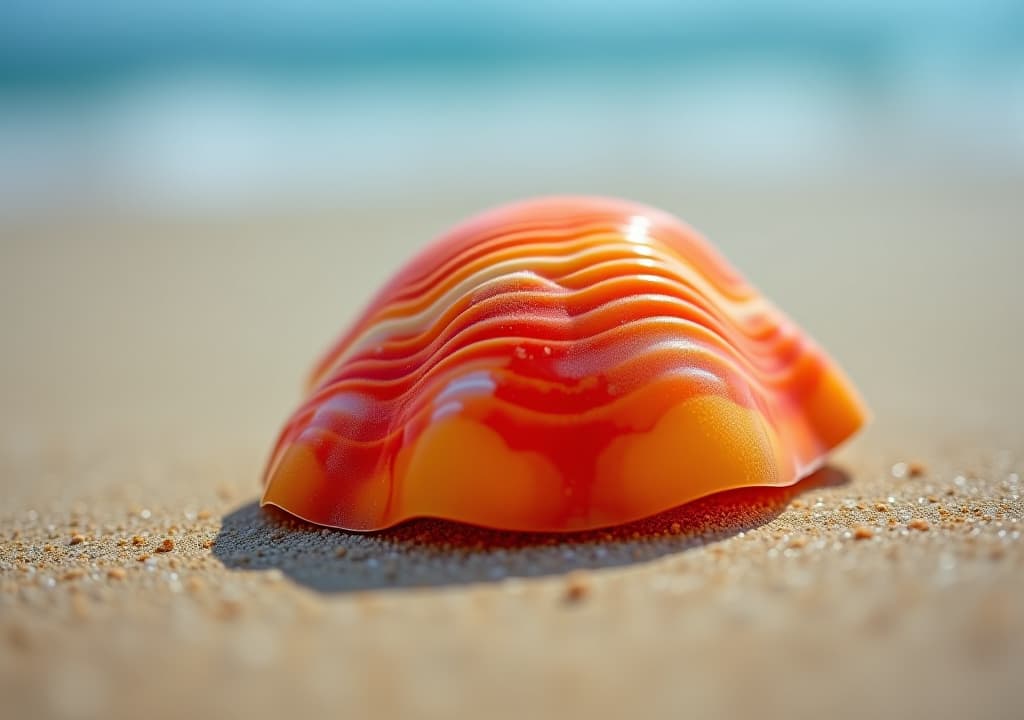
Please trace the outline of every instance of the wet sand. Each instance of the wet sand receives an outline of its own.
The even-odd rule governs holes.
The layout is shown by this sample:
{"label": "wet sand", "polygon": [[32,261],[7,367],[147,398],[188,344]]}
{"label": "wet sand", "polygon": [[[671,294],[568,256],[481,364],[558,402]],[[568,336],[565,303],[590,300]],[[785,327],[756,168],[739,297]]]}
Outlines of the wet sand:
{"label": "wet sand", "polygon": [[410,249],[470,212],[516,194],[421,198],[396,208],[269,212],[256,216],[165,219],[102,215],[0,221],[0,317],[5,337],[0,378],[0,696],[11,717],[277,717],[317,712],[364,717],[618,717],[624,715],[774,716],[817,713],[841,716],[1018,717],[1024,694],[1018,671],[1024,664],[1023,381],[1018,370],[1022,353],[1024,186],[1004,182],[922,181],[872,186],[612,189],[672,210],[706,232],[737,266],[839,358],[866,395],[876,420],[821,472],[790,489],[729,492],[627,527],[573,536],[517,536],[422,520],[374,536],[322,530],[255,507],[261,466],[312,359]]}

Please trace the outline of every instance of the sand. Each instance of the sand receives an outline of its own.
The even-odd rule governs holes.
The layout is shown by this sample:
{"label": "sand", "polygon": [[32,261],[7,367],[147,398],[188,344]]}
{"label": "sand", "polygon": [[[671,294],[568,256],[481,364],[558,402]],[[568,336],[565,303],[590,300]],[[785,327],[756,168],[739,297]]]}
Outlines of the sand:
{"label": "sand", "polygon": [[502,197],[426,198],[399,208],[266,213],[245,217],[148,218],[97,214],[3,221],[0,314],[5,339],[0,386],[0,691],[5,718],[229,717],[270,718],[319,712],[346,717],[807,716],[1019,717],[1024,696],[1024,542],[1021,350],[1023,186],[962,180],[875,186],[617,190],[677,211],[709,234],[739,267],[837,356],[862,388],[876,416],[870,428],[836,455],[829,467],[791,489],[730,492],[628,527],[573,536],[516,536],[424,520],[371,536],[319,529],[256,507],[260,468],[311,359],[410,249],[452,221]]}

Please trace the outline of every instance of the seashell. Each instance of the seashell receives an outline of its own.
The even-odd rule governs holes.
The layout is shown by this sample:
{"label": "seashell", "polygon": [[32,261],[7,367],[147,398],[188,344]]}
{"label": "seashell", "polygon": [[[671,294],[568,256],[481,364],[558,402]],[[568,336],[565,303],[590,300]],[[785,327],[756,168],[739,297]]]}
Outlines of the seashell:
{"label": "seashell", "polygon": [[572,531],[614,525],[645,517],[712,493],[740,487],[791,485],[823,463],[825,455],[865,423],[866,410],[845,374],[814,342],[753,288],[697,233],[664,212],[623,200],[579,197],[555,197],[526,201],[486,212],[454,228],[414,257],[378,292],[363,313],[315,365],[304,400],[282,430],[266,471],[263,501],[314,523],[360,531],[382,529],[413,517],[430,516],[495,528],[528,531]]}

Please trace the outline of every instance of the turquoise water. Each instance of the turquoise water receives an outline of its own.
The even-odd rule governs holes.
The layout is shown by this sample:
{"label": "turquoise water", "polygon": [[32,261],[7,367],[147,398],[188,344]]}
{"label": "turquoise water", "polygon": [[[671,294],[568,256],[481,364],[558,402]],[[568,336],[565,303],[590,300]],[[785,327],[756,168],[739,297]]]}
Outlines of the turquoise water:
{"label": "turquoise water", "polygon": [[556,190],[619,191],[640,183],[801,181],[886,175],[960,173],[995,176],[1024,174],[1024,3],[981,0],[974,2],[717,2],[457,2],[265,3],[179,1],[132,6],[107,0],[37,3],[14,0],[0,9],[0,211],[69,204],[172,208],[247,206],[300,199],[328,203],[378,201],[396,193],[455,192],[467,187],[513,193]]}
{"label": "turquoise water", "polygon": [[293,80],[352,78],[379,70],[450,73],[557,68],[582,73],[658,67],[705,69],[727,62],[754,62],[762,58],[827,68],[849,79],[878,84],[904,64],[938,56],[951,62],[990,66],[1019,64],[1024,56],[1024,4],[1004,0],[815,2],[773,1],[665,2],[660,0],[557,2],[538,0],[475,2],[384,0],[377,2],[202,2],[194,0],[129,4],[112,0],[34,2],[9,0],[0,11],[0,89],[50,88],[69,89],[139,81],[156,74],[215,68]]}

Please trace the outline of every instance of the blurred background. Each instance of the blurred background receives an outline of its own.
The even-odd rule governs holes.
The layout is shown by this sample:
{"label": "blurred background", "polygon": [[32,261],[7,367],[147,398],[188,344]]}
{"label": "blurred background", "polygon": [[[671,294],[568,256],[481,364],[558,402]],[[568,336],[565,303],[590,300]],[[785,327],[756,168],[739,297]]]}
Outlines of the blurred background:
{"label": "blurred background", "polygon": [[[1020,318],[1024,172],[1024,4],[1010,0],[682,1],[646,0],[386,1],[150,2],[8,0],[0,11],[0,287],[9,339],[2,399],[20,428],[91,427],[130,417],[133,429],[161,427],[208,438],[242,427],[260,448],[292,402],[311,359],[413,249],[474,211],[524,196],[558,192],[614,194],[662,206],[704,231],[760,287],[805,325],[849,367],[882,417],[931,422],[951,409],[974,424],[1003,424],[1024,399],[1015,371]],[[77,398],[77,423],[54,411],[69,396]],[[217,422],[200,433],[201,415]]]}
{"label": "blurred background", "polygon": [[237,209],[272,203],[392,205],[396,197],[487,188],[506,193],[537,193],[569,185],[583,189],[629,188],[639,181],[773,181],[856,175],[887,182],[910,169],[1019,177],[1024,164],[1024,6],[1011,0],[953,0],[946,2],[866,0],[726,2],[489,0],[482,2],[392,0],[357,2],[154,2],[133,6],[111,0],[29,2],[6,2],[0,29],[0,205],[5,211],[71,205],[183,211]]}
{"label": "blurred background", "polygon": [[4,4],[0,28],[0,206],[6,211],[58,206],[136,208],[172,212],[246,209],[274,204],[393,204],[443,192],[539,193],[554,189],[619,190],[644,182],[772,182],[857,176],[888,183],[913,173],[1021,176],[1024,165],[1024,6],[1012,0],[887,1],[853,0],[668,1],[664,0],[375,1],[165,2],[141,3],[13,0]]}

